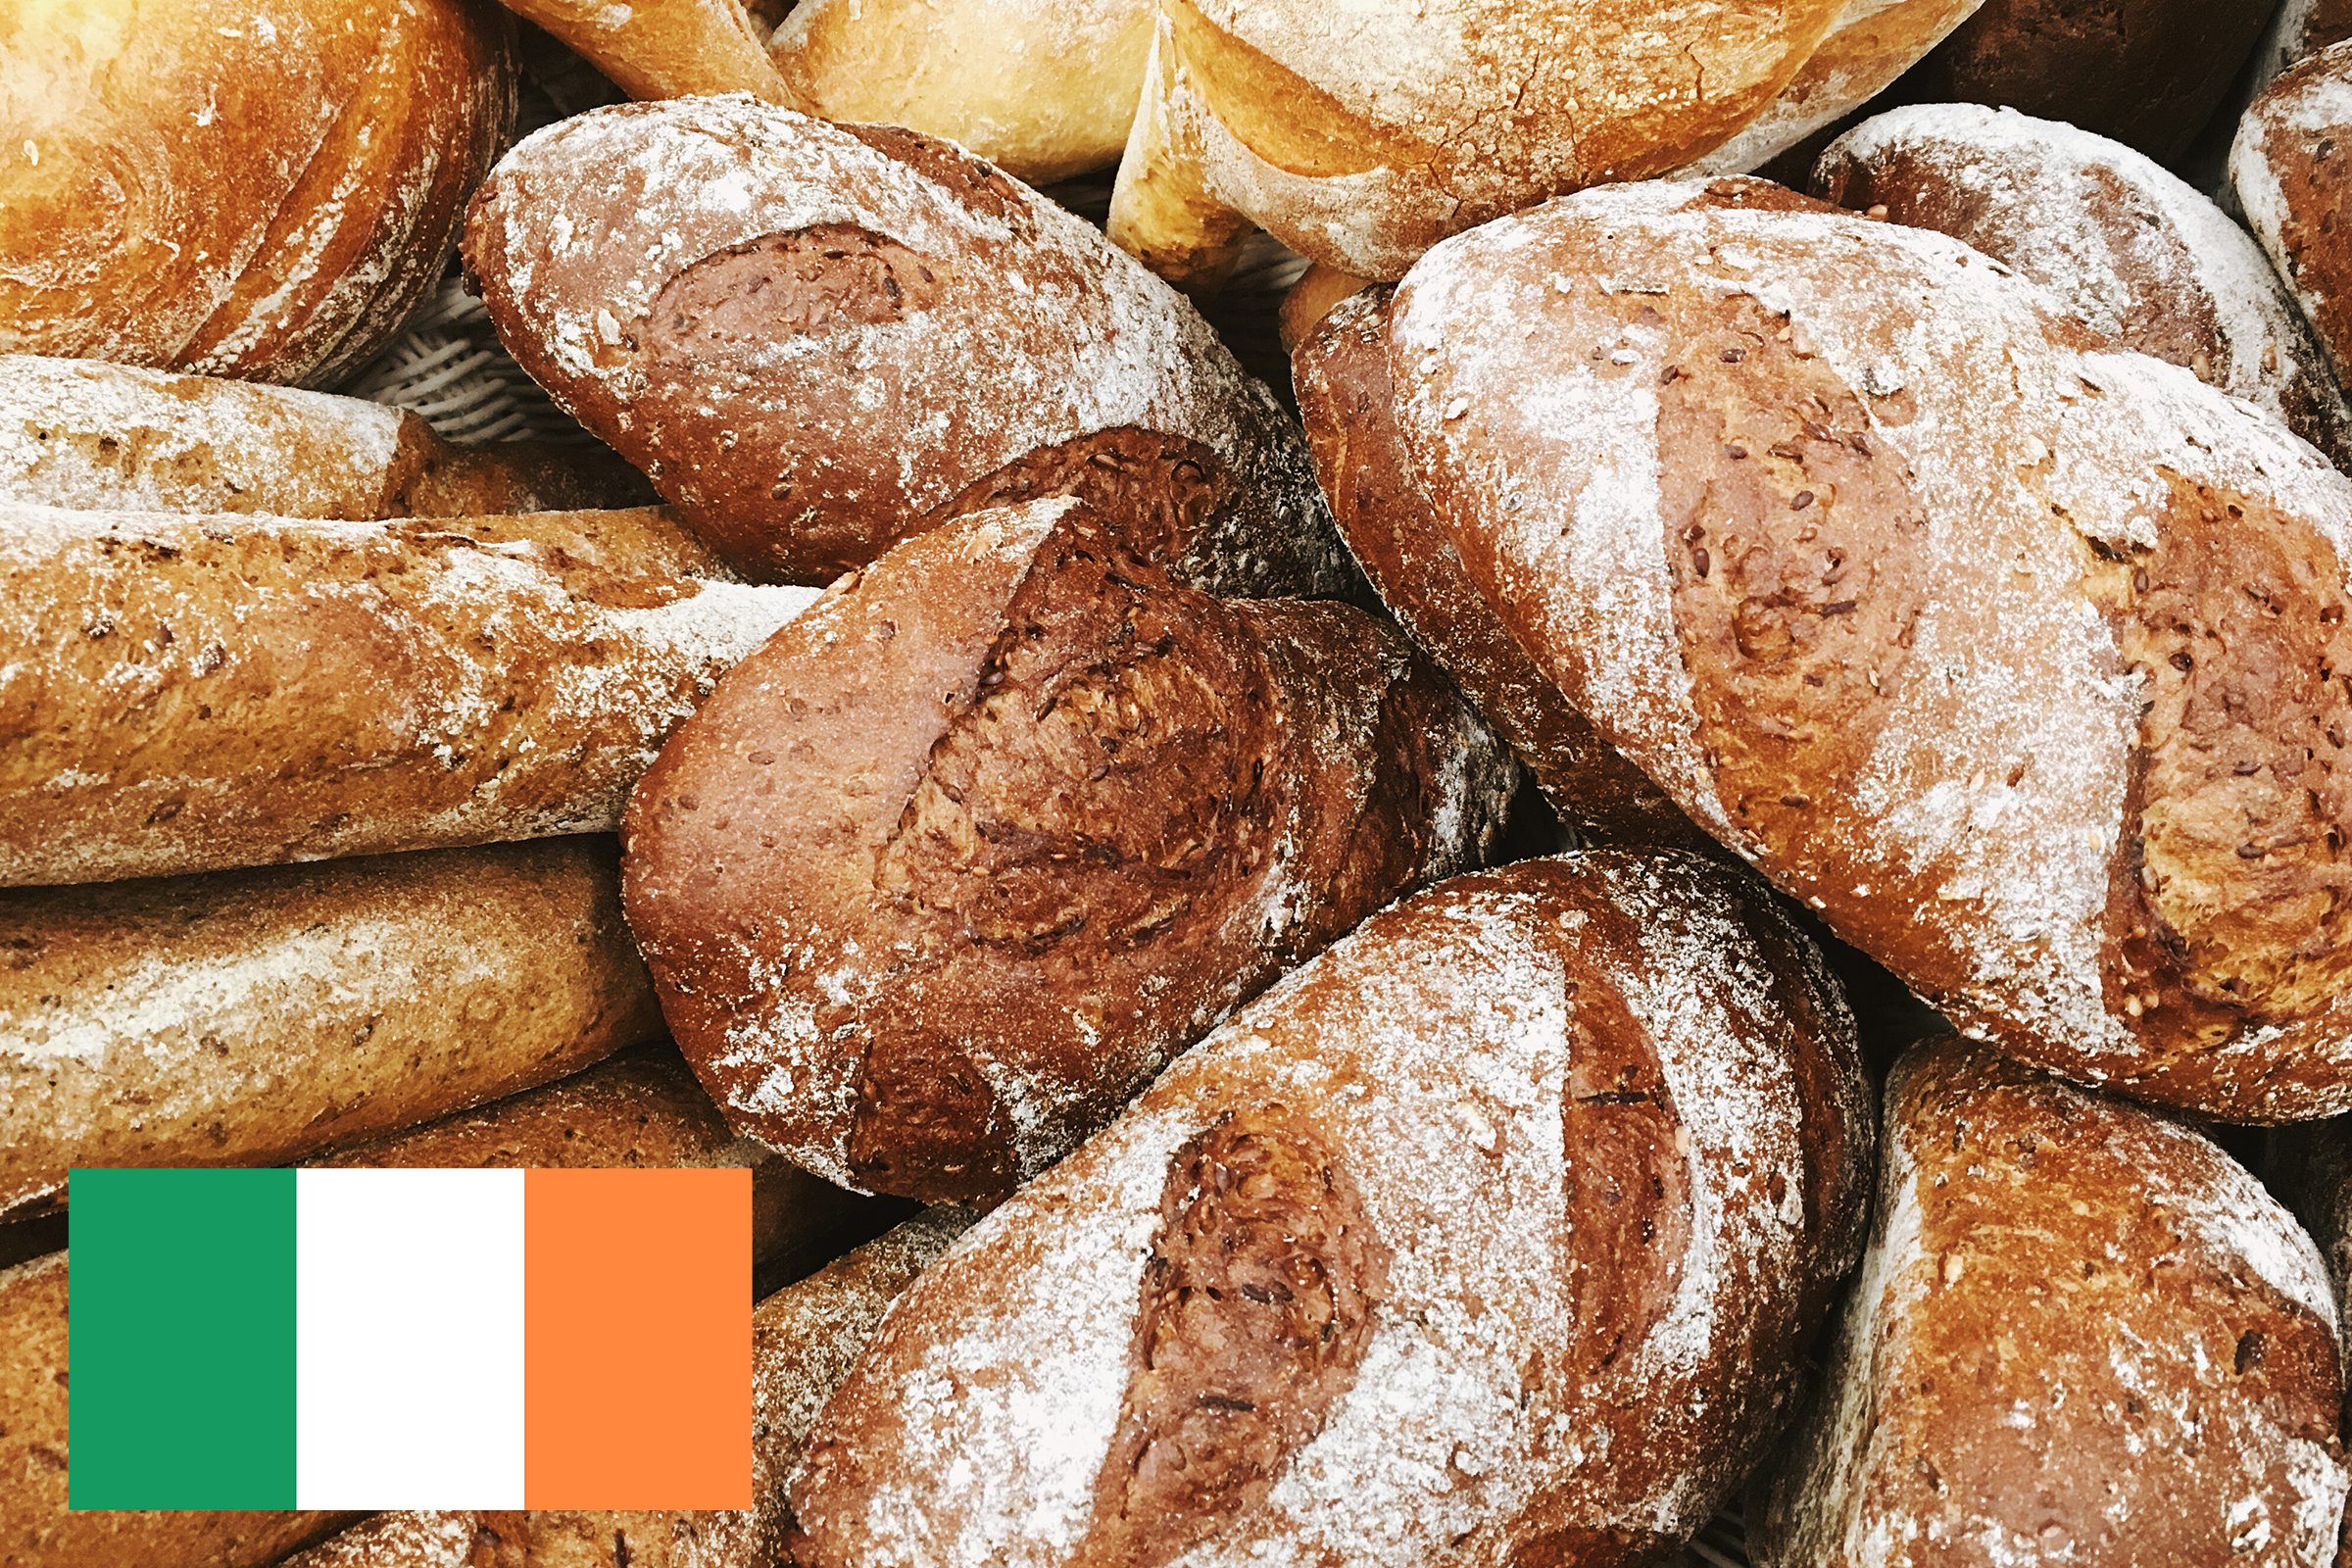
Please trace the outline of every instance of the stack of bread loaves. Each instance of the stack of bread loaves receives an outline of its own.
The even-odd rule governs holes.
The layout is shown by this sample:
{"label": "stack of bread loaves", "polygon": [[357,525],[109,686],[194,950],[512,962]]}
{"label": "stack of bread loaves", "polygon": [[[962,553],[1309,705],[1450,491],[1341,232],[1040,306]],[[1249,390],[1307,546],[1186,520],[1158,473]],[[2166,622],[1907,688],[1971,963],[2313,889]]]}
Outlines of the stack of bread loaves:
{"label": "stack of bread loaves", "polygon": [[[2351,1220],[2352,813],[2352,258],[2335,233],[2352,173],[2352,8],[2141,0],[79,0],[0,7],[0,1568],[2308,1568],[2347,1561],[2344,1329]],[[69,1509],[67,1172],[74,1166],[739,1166],[753,1171],[755,1493],[749,1509],[338,1514]],[[459,294],[564,439],[477,445],[363,396],[419,300]],[[1290,385],[1265,386],[1274,300],[1220,301],[1246,248],[1285,300]],[[1116,167],[1106,220],[1027,185]],[[2233,132],[2230,217],[2188,175]],[[518,62],[550,61],[529,122],[514,135]]]}

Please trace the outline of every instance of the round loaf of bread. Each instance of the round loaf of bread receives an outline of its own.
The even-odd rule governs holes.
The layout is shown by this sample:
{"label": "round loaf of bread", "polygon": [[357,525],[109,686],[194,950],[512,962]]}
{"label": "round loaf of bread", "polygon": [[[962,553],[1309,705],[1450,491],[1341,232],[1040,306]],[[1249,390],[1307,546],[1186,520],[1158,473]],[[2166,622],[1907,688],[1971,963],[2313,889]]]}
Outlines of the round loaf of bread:
{"label": "round loaf of bread", "polygon": [[2352,484],[2271,418],[2153,358],[2114,349],[1991,260],[1940,234],[1845,214],[1729,208],[1692,183],[1588,191],[1489,226],[1433,251],[1396,291],[1388,338],[1400,442],[1474,583],[1573,707],[1695,819],[1972,1033],[2064,1073],[2230,1118],[2301,1119],[2352,1105],[2352,628],[2347,627]]}
{"label": "round loaf of bread", "polygon": [[1137,548],[1219,592],[1335,591],[1353,577],[1324,511],[1298,429],[1188,305],[1077,218],[949,144],[893,127],[830,125],[746,97],[617,106],[575,117],[528,138],[503,161],[476,201],[465,252],[502,340],[553,398],[647,472],[661,492],[741,570],[758,577],[822,583],[938,521],[999,503],[1071,492],[1137,525]]}
{"label": "round loaf of bread", "polygon": [[511,23],[482,0],[89,0],[0,10],[0,350],[92,358],[280,382],[328,385],[385,345],[443,270],[468,196],[508,134],[515,108]]}
{"label": "round loaf of bread", "polygon": [[981,1222],[913,1287],[820,1417],[790,1489],[806,1568],[1018,1568],[1111,1563],[1574,1564],[1598,1568],[1657,1561],[1701,1524],[1774,1434],[1809,1335],[1858,1251],[1872,1132],[1849,1016],[1810,947],[1745,877],[1689,857],[1601,852],[1454,879],[1375,916],[1183,1056],[1117,1123]]}
{"label": "round loaf of bread", "polygon": [[2230,155],[2230,180],[2249,225],[2288,284],[2340,379],[2352,375],[2352,245],[2338,231],[2352,157],[2352,41],[2310,55],[2278,77],[2254,101],[2243,118]]}
{"label": "round loaf of bread", "polygon": [[1230,1007],[1408,888],[1478,863],[1496,831],[1517,771],[1445,679],[1389,627],[1355,607],[1328,602],[1225,602],[1180,585],[1124,552],[1120,531],[1067,499],[977,514],[901,546],[738,667],[677,734],[633,796],[624,829],[625,904],[678,1043],[736,1126],[833,1181],[926,1199],[997,1199],[1076,1146]]}
{"label": "round loaf of bread", "polygon": [[2039,284],[2095,330],[2123,345],[2189,368],[2202,380],[2264,407],[2341,466],[2352,466],[2352,419],[2333,376],[2269,261],[2248,234],[2196,190],[2131,147],[2069,125],[1967,103],[1901,108],[1870,119],[1827,149],[1814,175],[1814,190],[1835,204],[1957,237]]}
{"label": "round loaf of bread", "polygon": [[2082,1093],[1948,1036],[1906,1056],[1888,1081],[1876,1226],[1817,1400],[1751,1518],[1749,1541],[1758,1568],[1982,1568],[2014,1563],[2068,1563],[2089,1568],[2318,1568],[2332,1561],[2347,1480],[2336,1425],[2342,1394],[2330,1287],[2314,1245],[2253,1177],[2203,1136],[2156,1112]]}

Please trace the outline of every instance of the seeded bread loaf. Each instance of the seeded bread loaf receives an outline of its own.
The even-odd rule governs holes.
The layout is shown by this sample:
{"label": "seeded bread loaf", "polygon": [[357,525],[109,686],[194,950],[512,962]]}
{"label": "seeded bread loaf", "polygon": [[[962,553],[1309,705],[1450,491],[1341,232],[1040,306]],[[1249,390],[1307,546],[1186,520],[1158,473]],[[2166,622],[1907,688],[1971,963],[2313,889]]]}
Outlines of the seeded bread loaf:
{"label": "seeded bread loaf", "polygon": [[1183,1056],[1115,1125],[983,1220],[913,1287],[820,1417],[790,1488],[803,1568],[1292,1563],[1617,1566],[1657,1560],[1698,1526],[1774,1434],[1804,1342],[1858,1251],[1872,1134],[1849,1017],[1814,953],[1744,877],[1690,857],[1600,852],[1454,879],[1375,916]]}
{"label": "seeded bread loaf", "polygon": [[0,503],[0,885],[89,881],[612,828],[635,776],[720,672],[808,603],[810,591],[742,585],[657,510],[374,522],[72,511]]}
{"label": "seeded bread loaf", "polygon": [[510,8],[570,47],[635,99],[657,99],[741,91],[783,104],[794,100],[766,56],[760,31],[738,0],[507,0]]}
{"label": "seeded bread loaf", "polygon": [[86,357],[280,382],[329,386],[383,348],[441,273],[468,198],[512,126],[515,100],[511,23],[480,0],[85,0],[0,8],[0,350]]}
{"label": "seeded bread loaf", "polygon": [[2248,224],[2285,279],[2340,379],[2352,374],[2352,250],[2337,233],[2352,146],[2352,43],[2339,43],[2303,60],[2275,79],[2255,100],[2242,119],[2230,158],[2230,182]]}
{"label": "seeded bread loaf", "polygon": [[269,1164],[413,1125],[559,1077],[659,1031],[654,996],[621,921],[611,841],[585,838],[116,885],[0,892],[0,1216],[61,1203],[68,1166]]}
{"label": "seeded bread loaf", "polygon": [[929,1200],[997,1199],[1078,1144],[1231,1006],[1409,887],[1477,863],[1494,836],[1516,770],[1442,676],[1368,612],[1325,601],[1224,602],[1182,587],[1122,550],[1123,532],[1066,499],[980,513],[899,547],[739,667],[665,749],[632,799],[624,830],[624,901],[678,1044],[736,1127],[834,1182]]}
{"label": "seeded bread loaf", "polygon": [[1189,307],[1077,218],[949,144],[893,127],[835,126],[741,97],[618,106],[576,117],[523,141],[499,167],[475,203],[465,253],[503,342],[558,402],[648,472],[659,490],[738,567],[757,577],[821,582],[871,560],[899,538],[986,506],[1070,492],[1136,525],[1138,548],[1217,592],[1333,591],[1352,583],[1295,425]]}
{"label": "seeded bread loaf", "polygon": [[1854,127],[1826,151],[1813,177],[1815,192],[1843,207],[1950,234],[2040,284],[2102,336],[2193,370],[2199,378],[2268,410],[2340,465],[2352,463],[2352,416],[2327,364],[2259,244],[2191,186],[2123,144],[2061,123],[1967,103],[1895,109]]}
{"label": "seeded bread loaf", "polygon": [[2113,349],[1990,260],[1939,234],[1843,214],[1728,208],[1691,183],[1590,191],[1504,220],[1433,251],[1397,290],[1388,334],[1400,441],[1473,581],[1569,702],[1695,819],[1963,1027],[2033,1062],[2149,1098],[2241,1120],[2315,1117],[2352,1104],[2351,769],[2337,760],[2352,727],[2345,561],[2352,548],[2352,484],[2270,418],[2154,359]]}
{"label": "seeded bread loaf", "polygon": [[1888,1081],[1876,1228],[1817,1401],[1748,1518],[1758,1568],[1999,1568],[2019,1563],[2184,1568],[2314,1568],[2331,1560],[2347,1479],[2335,1427],[2341,1399],[2340,1350],[2329,1286],[2314,1245],[2256,1180],[2203,1136],[2156,1112],[2085,1094],[1949,1036],[1908,1055]]}
{"label": "seeded bread loaf", "polygon": [[654,499],[642,476],[601,446],[517,442],[476,447],[452,446],[414,413],[360,399],[90,361],[0,354],[0,500],[73,509],[257,514],[346,518],[485,514],[633,506]]}

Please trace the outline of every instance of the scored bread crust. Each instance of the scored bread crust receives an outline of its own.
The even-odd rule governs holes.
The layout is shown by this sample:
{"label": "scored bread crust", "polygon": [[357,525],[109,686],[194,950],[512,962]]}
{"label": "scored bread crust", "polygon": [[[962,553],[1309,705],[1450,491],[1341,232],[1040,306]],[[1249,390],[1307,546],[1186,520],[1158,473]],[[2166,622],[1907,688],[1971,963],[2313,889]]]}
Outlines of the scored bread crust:
{"label": "scored bread crust", "polygon": [[987,1217],[917,1283],[820,1417],[790,1490],[808,1568],[1289,1562],[1616,1565],[1653,1560],[1698,1526],[1771,1437],[1806,1338],[1858,1250],[1872,1135],[1849,1014],[1811,948],[1742,875],[1688,856],[1596,852],[1452,879],[1386,910],[1275,987],[1174,1064],[1117,1123]]}
{"label": "scored bread crust", "polygon": [[1403,440],[1472,577],[1575,706],[1698,821],[1970,1031],[2068,1075],[2237,1119],[2294,1119],[2352,1106],[2352,773],[2336,757],[2352,730],[2344,559],[2352,546],[2352,485],[2272,420],[2157,360],[2113,350],[1988,259],[1939,234],[1841,214],[1726,209],[1693,183],[1587,191],[1447,243],[1398,288],[1390,332]]}
{"label": "scored bread crust", "polygon": [[0,503],[0,635],[19,657],[0,673],[0,885],[87,881],[613,829],[629,785],[720,673],[814,598],[810,590],[742,585],[659,510],[374,521],[74,511]]}
{"label": "scored bread crust", "polygon": [[1117,529],[1065,499],[973,514],[901,546],[738,667],[668,745],[632,799],[624,829],[625,902],[679,1044],[737,1127],[835,1182],[929,1199],[998,1197],[1075,1146],[1229,1007],[1407,888],[1476,863],[1494,840],[1518,772],[1442,676],[1382,622],[1349,605],[1301,601],[1219,602],[1132,560]]}
{"label": "scored bread crust", "polygon": [[1824,1387],[1777,1471],[1757,1485],[1748,1539],[1759,1568],[1984,1568],[2060,1561],[2099,1568],[2319,1565],[2332,1560],[2347,1480],[2337,1431],[2341,1354],[2330,1287],[2313,1243],[2251,1175],[2200,1134],[2154,1111],[2086,1094],[1949,1036],[1905,1056],[1888,1080],[1876,1222],[1857,1285],[1829,1356]]}
{"label": "scored bread crust", "polygon": [[950,144],[890,126],[834,126],[744,96],[606,107],[564,122],[519,143],[481,189],[468,222],[465,256],[504,344],[559,403],[646,471],[659,490],[740,569],[762,578],[822,582],[872,560],[901,537],[988,504],[1069,491],[1152,524],[1150,544],[1183,575],[1222,593],[1341,592],[1352,584],[1295,425],[1191,307],[1079,219]]}
{"label": "scored bread crust", "polygon": [[2352,375],[2352,256],[2336,232],[2341,207],[2342,160],[2352,134],[2352,42],[2336,44],[2298,62],[2271,82],[2244,113],[2228,163],[2231,186],[2249,226],[2287,284],[2341,380]]}

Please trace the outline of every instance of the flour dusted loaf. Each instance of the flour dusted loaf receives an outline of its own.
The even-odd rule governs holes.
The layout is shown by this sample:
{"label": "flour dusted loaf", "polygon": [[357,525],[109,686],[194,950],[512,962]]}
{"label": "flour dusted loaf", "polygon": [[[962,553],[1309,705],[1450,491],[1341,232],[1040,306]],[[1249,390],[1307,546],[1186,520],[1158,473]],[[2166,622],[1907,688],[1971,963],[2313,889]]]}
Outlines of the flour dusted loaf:
{"label": "flour dusted loaf", "polygon": [[1296,427],[1185,303],[1074,216],[946,143],[893,127],[835,126],[743,97],[612,107],[570,119],[524,141],[500,165],[475,204],[465,252],[503,341],[558,402],[643,468],[686,519],[750,575],[821,583],[933,523],[997,503],[1074,492],[1136,523],[1139,546],[1218,592],[1332,590],[1350,581]]}
{"label": "flour dusted loaf", "polygon": [[659,510],[369,521],[74,511],[0,503],[0,885],[77,882],[613,828],[626,792],[667,733],[731,663],[812,600],[808,590],[742,585]]}
{"label": "flour dusted loaf", "polygon": [[1816,956],[1750,881],[1689,856],[1600,852],[1457,878],[1381,913],[1244,1010],[1172,1067],[1117,1123],[981,1222],[913,1287],[819,1419],[791,1489],[804,1568],[1107,1563],[1622,1564],[1655,1561],[1699,1525],[1773,1434],[1806,1338],[1858,1250],[1872,1133],[1848,1014]]}
{"label": "flour dusted loaf", "polygon": [[2352,0],[2286,0],[2278,7],[2257,52],[2252,74],[2257,91],[2289,67],[2330,45],[2352,37]]}
{"label": "flour dusted loaf", "polygon": [[766,56],[760,32],[738,0],[504,0],[508,6],[577,52],[633,98],[654,99],[742,91],[776,102],[792,102],[792,96]]}
{"label": "flour dusted loaf", "polygon": [[2255,100],[2243,117],[2230,155],[2230,182],[2247,221],[2288,284],[2340,378],[2352,374],[2352,247],[2339,233],[2352,133],[2352,43],[2339,43],[2306,59],[2279,75]]}
{"label": "flour dusted loaf", "polygon": [[1365,611],[1326,601],[1223,602],[1177,584],[1122,549],[1123,530],[1062,498],[979,514],[902,545],[738,667],[673,739],[633,796],[624,829],[624,901],[679,1044],[736,1127],[835,1182],[930,1200],[998,1198],[1078,1144],[1231,1006],[1409,887],[1476,863],[1494,836],[1516,770],[1440,673]]}
{"label": "flour dusted loaf", "polygon": [[1695,819],[1954,1020],[2025,1059],[2149,1098],[2244,1120],[2312,1117],[2352,1103],[2352,906],[2346,903],[2352,776],[2337,760],[2352,726],[2344,555],[2352,545],[2352,484],[2270,418],[2154,359],[2114,349],[1987,258],[1940,234],[1849,215],[1728,207],[1691,183],[1590,191],[1497,223],[1434,251],[1396,291],[1389,335],[1400,437],[1472,579],[1575,708]]}
{"label": "flour dusted loaf", "polygon": [[1814,175],[1815,192],[1841,206],[1953,235],[2046,288],[2090,326],[2118,343],[2190,368],[2203,380],[2264,407],[2340,465],[2352,463],[2352,420],[2332,374],[2266,256],[2248,234],[2191,186],[2127,146],[2069,125],[1971,104],[1905,107],[1872,118],[1828,148]]}
{"label": "flour dusted loaf", "polygon": [[641,476],[602,447],[527,442],[466,447],[446,442],[416,414],[369,401],[221,378],[179,374],[96,361],[0,354],[0,500],[77,509],[281,514],[345,518],[484,514],[633,506],[654,499]]}
{"label": "flour dusted loaf", "polygon": [[68,1166],[270,1164],[416,1124],[562,1076],[660,1030],[647,974],[622,925],[612,841],[585,838],[103,886],[0,893],[0,1217],[61,1203]]}
{"label": "flour dusted loaf", "polygon": [[93,358],[274,381],[328,385],[382,348],[443,270],[469,192],[496,155],[515,112],[511,24],[483,0],[85,0],[74,4],[10,5],[0,16],[0,349]]}
{"label": "flour dusted loaf", "polygon": [[1949,1036],[1905,1057],[1888,1082],[1876,1227],[1818,1396],[1780,1473],[1749,1509],[1751,1549],[1760,1568],[1999,1568],[2020,1563],[2312,1568],[2331,1560],[2347,1481],[2335,1428],[2341,1397],[2339,1346],[2329,1286],[2313,1243],[2258,1182],[2205,1137],[2156,1112],[2082,1093]]}
{"label": "flour dusted loaf", "polygon": [[1063,179],[1116,163],[1127,140],[1152,26],[1152,0],[800,0],[773,33],[769,53],[801,106],[828,120],[888,123],[946,138],[1031,184]]}

